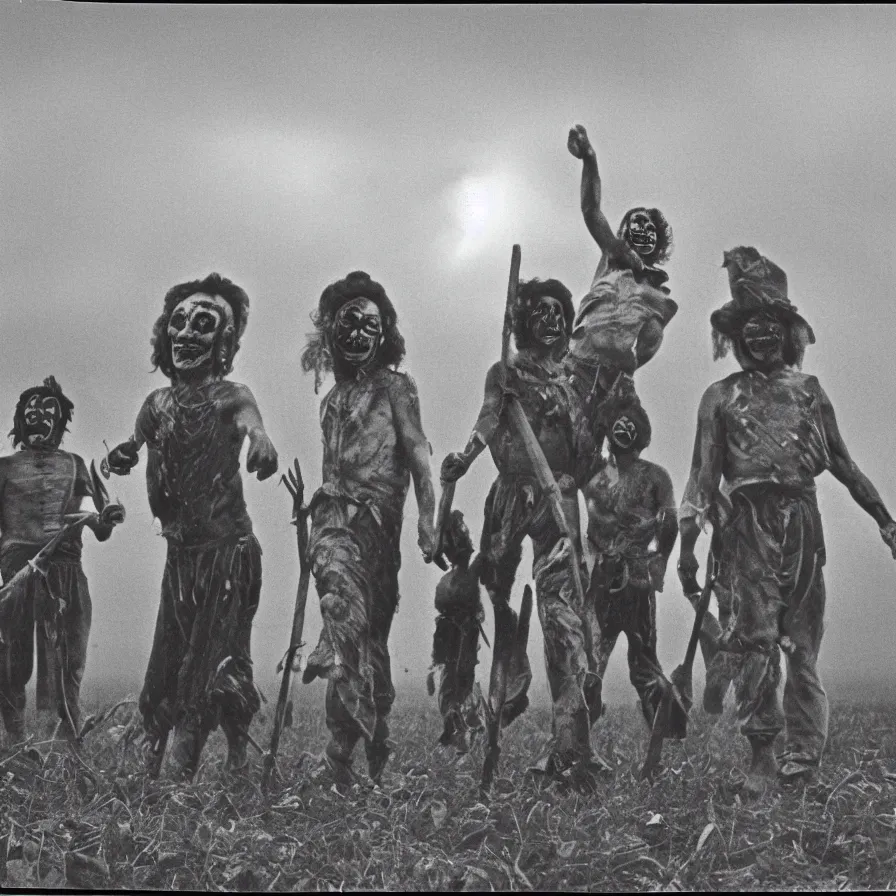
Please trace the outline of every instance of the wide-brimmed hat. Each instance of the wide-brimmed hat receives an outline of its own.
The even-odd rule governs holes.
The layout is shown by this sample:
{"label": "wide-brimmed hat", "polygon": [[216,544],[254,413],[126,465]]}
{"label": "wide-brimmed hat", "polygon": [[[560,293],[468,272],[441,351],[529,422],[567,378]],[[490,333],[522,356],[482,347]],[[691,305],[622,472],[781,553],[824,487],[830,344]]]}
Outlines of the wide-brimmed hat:
{"label": "wide-brimmed hat", "polygon": [[813,345],[815,338],[811,327],[787,297],[787,278],[784,270],[762,255],[753,247],[740,246],[724,253],[723,267],[727,268],[732,299],[712,314],[710,319],[712,327],[724,337],[735,336],[749,319],[758,312],[763,312],[804,332],[806,342]]}

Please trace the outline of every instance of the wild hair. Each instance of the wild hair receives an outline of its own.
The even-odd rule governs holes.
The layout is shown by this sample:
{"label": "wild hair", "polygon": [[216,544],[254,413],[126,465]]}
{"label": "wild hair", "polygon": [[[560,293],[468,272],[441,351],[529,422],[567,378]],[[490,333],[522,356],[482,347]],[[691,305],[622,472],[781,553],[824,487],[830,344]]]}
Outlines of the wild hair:
{"label": "wild hair", "polygon": [[321,294],[317,309],[310,314],[316,330],[308,335],[306,346],[301,357],[301,365],[304,372],[314,372],[316,394],[326,373],[333,372],[338,381],[350,375],[351,371],[332,350],[331,337],[336,315],[347,302],[362,297],[371,300],[379,308],[382,324],[382,340],[373,361],[376,367],[397,367],[405,356],[405,342],[398,328],[396,311],[384,288],[363,271],[353,271],[344,278],[328,285]]}
{"label": "wild hair", "polygon": [[561,304],[564,316],[564,330],[567,341],[572,331],[575,312],[571,294],[561,281],[554,279],[542,280],[534,278],[527,281],[521,281],[518,288],[516,302],[513,312],[513,332],[515,344],[518,350],[530,347],[533,343],[529,327],[529,314],[541,297],[548,296],[557,299]]}
{"label": "wild hair", "polygon": [[[245,291],[231,281],[217,273],[212,273],[201,280],[195,280],[179,284],[171,288],[165,296],[162,313],[156,321],[153,328],[151,361],[154,370],[159,369],[172,380],[178,375],[173,364],[168,326],[171,315],[177,305],[185,299],[197,294],[218,296],[227,301],[233,311],[234,321],[233,331],[228,334],[220,333],[216,338],[213,354],[213,371],[215,376],[224,376],[232,371],[234,358],[240,346],[240,341],[246,327],[249,309],[249,298]],[[229,344],[222,346],[220,341],[226,337]]]}
{"label": "wild hair", "polygon": [[17,447],[25,442],[24,419],[25,408],[29,400],[36,395],[55,398],[59,403],[61,414],[62,433],[65,433],[73,415],[74,404],[63,392],[60,386],[53,376],[45,378],[43,385],[29,388],[21,393],[15,409],[13,427],[9,434],[13,439],[13,446]]}
{"label": "wild hair", "polygon": [[673,233],[671,226],[661,211],[657,208],[635,207],[626,212],[618,228],[617,235],[618,239],[624,239],[625,234],[631,218],[636,212],[643,211],[649,215],[657,231],[657,242],[654,256],[651,262],[652,265],[661,265],[668,261],[674,248]]}

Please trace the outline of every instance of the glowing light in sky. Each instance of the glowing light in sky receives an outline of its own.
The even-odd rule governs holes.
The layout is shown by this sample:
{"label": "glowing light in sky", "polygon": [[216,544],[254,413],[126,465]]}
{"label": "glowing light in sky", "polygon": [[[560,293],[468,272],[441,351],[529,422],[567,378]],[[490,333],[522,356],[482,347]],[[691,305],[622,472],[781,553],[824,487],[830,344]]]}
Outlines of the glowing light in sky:
{"label": "glowing light in sky", "polygon": [[457,258],[467,258],[476,254],[498,235],[501,224],[506,221],[506,185],[502,176],[498,175],[466,177],[457,185],[456,198],[456,213],[461,232],[461,239],[457,249]]}

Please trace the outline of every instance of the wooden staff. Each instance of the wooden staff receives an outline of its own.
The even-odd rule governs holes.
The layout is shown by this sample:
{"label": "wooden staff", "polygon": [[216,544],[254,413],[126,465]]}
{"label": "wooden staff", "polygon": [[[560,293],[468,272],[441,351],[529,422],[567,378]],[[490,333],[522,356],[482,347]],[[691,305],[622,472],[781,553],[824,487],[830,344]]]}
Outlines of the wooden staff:
{"label": "wooden staff", "polygon": [[283,728],[289,724],[292,716],[289,698],[291,677],[302,642],[305,613],[311,571],[308,555],[308,525],[309,507],[304,504],[304,483],[300,468],[299,461],[294,459],[294,468],[281,478],[293,498],[293,513],[292,524],[296,526],[300,571],[289,646],[277,669],[282,676],[275,712],[269,748],[263,757],[262,790],[267,792],[276,763],[276,757]]}

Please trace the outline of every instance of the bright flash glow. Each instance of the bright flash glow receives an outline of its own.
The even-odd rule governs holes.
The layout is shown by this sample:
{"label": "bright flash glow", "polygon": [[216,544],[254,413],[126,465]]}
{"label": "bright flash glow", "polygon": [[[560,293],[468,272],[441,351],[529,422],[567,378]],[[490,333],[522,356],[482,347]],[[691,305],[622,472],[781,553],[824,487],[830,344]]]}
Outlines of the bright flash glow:
{"label": "bright flash glow", "polygon": [[456,213],[461,232],[461,239],[457,249],[458,258],[466,258],[475,255],[497,235],[498,225],[504,216],[505,208],[506,188],[500,175],[488,177],[468,177],[461,181],[457,188]]}

